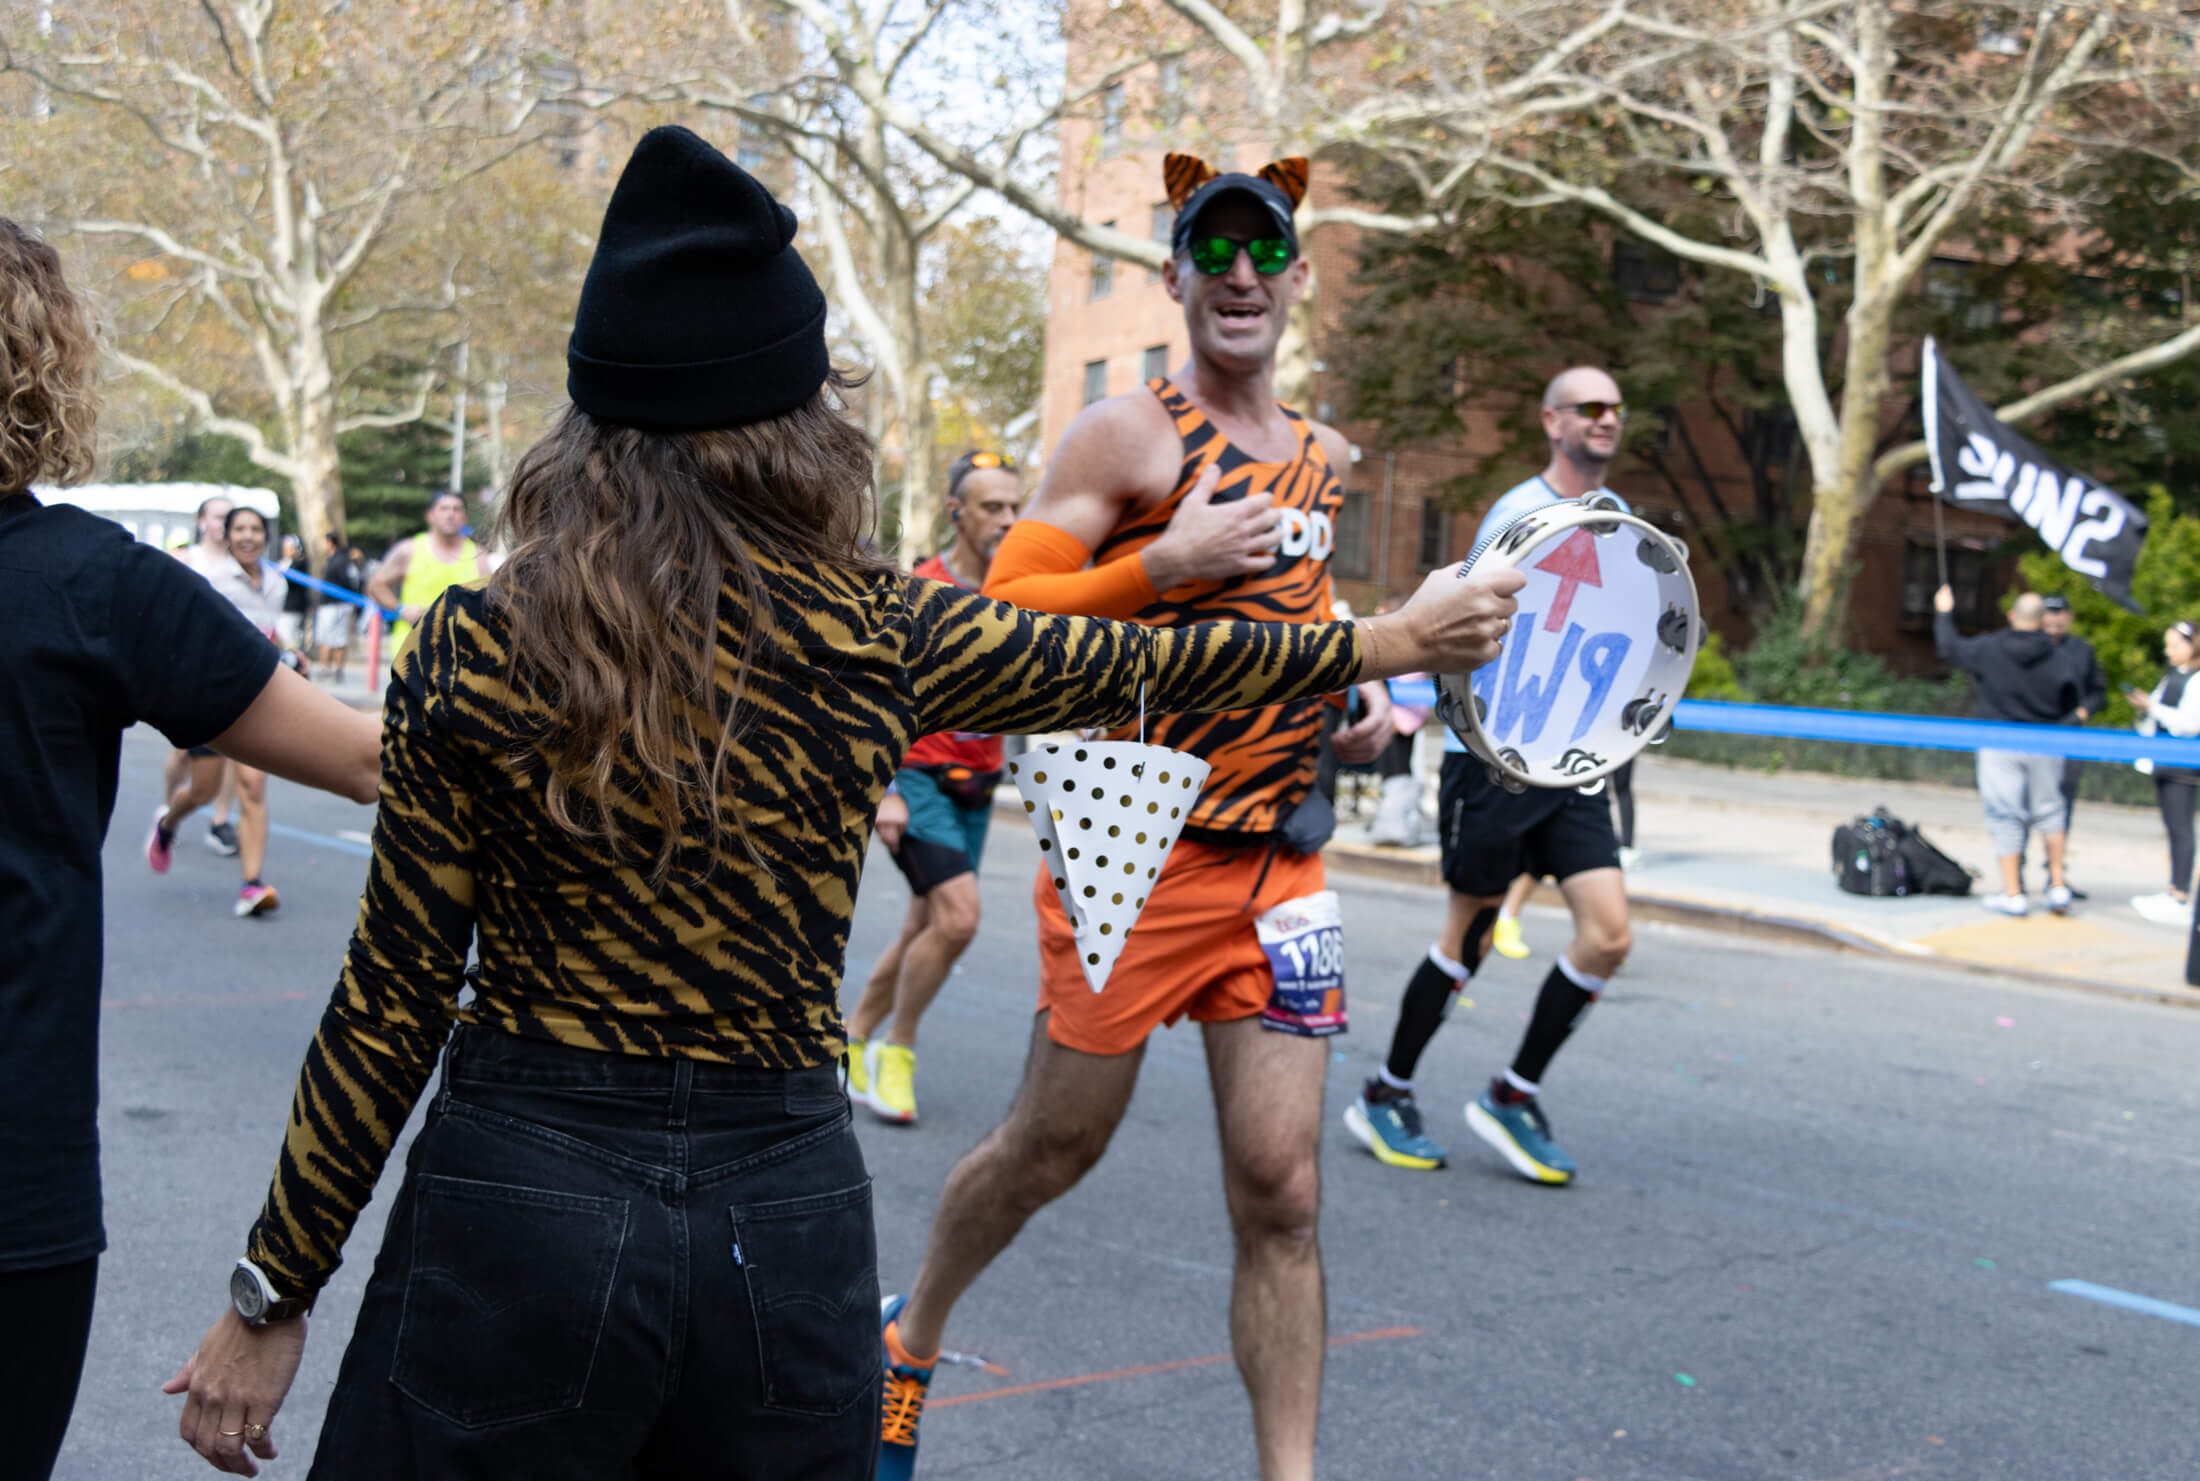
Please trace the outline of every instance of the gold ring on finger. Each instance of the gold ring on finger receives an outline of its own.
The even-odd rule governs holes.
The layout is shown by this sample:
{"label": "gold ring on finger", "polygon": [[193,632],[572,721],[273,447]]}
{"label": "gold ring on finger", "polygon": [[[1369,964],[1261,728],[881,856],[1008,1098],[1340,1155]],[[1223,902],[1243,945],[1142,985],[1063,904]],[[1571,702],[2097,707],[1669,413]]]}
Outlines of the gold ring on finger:
{"label": "gold ring on finger", "polygon": [[248,1423],[244,1428],[243,1433],[246,1438],[256,1440],[264,1439],[269,1431],[266,1425],[257,1423]]}
{"label": "gold ring on finger", "polygon": [[218,1436],[231,1438],[241,1436],[246,1432],[241,1429],[234,1431],[218,1431]]}

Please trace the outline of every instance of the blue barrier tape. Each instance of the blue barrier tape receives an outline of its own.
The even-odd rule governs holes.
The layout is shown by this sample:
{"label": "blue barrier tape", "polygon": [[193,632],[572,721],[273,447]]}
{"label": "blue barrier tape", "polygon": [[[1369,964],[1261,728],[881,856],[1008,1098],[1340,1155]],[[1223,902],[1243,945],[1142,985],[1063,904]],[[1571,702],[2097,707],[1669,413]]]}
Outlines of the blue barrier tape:
{"label": "blue barrier tape", "polygon": [[1726,702],[1681,700],[1673,720],[1677,728],[1714,733],[1832,741],[1952,751],[1999,749],[2061,756],[2080,760],[2127,763],[2147,757],[2162,765],[2200,768],[2200,740],[2141,736],[2121,731],[1959,719],[1892,713],[1831,710]]}
{"label": "blue barrier tape", "polygon": [[[277,567],[282,575],[289,581],[368,610],[377,605],[363,594],[334,586],[309,574],[286,567]],[[383,607],[384,621],[393,623],[399,619],[400,613]]]}
{"label": "blue barrier tape", "polygon": [[[1833,710],[1713,701],[1682,700],[1675,709],[1674,726],[1691,731],[1789,739],[1803,739],[1953,751],[1999,749],[2059,756],[2080,760],[2127,763],[2148,757],[2161,765],[2200,769],[2200,739],[2144,737],[2122,731],[1946,718],[1898,713]],[[1393,703],[1433,709],[1437,699],[1434,681],[1424,678],[1388,681]]]}

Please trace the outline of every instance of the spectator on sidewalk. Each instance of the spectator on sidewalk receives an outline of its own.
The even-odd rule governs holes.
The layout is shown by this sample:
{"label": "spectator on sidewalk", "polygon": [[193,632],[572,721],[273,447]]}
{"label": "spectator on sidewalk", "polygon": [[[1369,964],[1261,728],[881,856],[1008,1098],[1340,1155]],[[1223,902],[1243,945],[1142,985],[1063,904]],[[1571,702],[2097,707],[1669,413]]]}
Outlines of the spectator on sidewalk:
{"label": "spectator on sidewalk", "polygon": [[[2038,593],[2023,592],[2009,609],[2005,628],[1969,637],[1959,636],[1953,620],[1953,590],[1944,584],[1935,594],[1934,638],[1941,657],[1976,678],[1982,717],[2001,722],[2058,725],[2074,708],[2075,684],[2042,626],[2044,603]],[[2039,832],[2047,855],[2049,876],[2046,904],[2056,914],[2067,913],[2072,897],[2064,877],[2066,816],[2062,790],[2062,758],[2049,754],[1988,748],[1976,753],[1977,781],[2002,878],[2003,892],[1983,898],[1985,908],[2020,918],[2029,910],[2021,881],[2021,866],[2029,832]]]}
{"label": "spectator on sidewalk", "polygon": [[[278,644],[285,649],[302,651],[306,649],[311,633],[311,619],[315,603],[312,588],[286,578],[286,586],[278,624]],[[281,569],[311,576],[311,569],[306,560],[304,544],[296,534],[287,534],[281,537]]]}
{"label": "spectator on sidewalk", "polygon": [[[313,622],[318,671],[332,682],[341,682],[358,609],[353,603],[331,595],[318,606]],[[324,550],[321,580],[331,588],[357,594],[364,583],[356,569],[355,558],[337,531],[324,534]]]}
{"label": "spectator on sidewalk", "polygon": [[[2191,922],[2190,886],[2194,867],[2194,816],[2196,797],[2200,797],[2200,771],[2140,761],[2138,768],[2152,775],[2169,844],[2170,882],[2167,892],[2133,898],[2132,905],[2142,916],[2157,923],[2185,926]],[[2200,683],[2189,682],[2200,663],[2194,623],[2180,620],[2165,632],[2164,652],[2170,666],[2151,694],[2126,691],[2139,717],[2136,728],[2141,735],[2161,734],[2181,738],[2200,736]]]}
{"label": "spectator on sidewalk", "polygon": [[[2072,631],[2073,615],[2068,597],[2057,592],[2043,597],[2042,629],[2056,646],[2057,654],[2075,685],[2073,710],[2064,718],[2064,724],[2085,725],[2106,706],[2108,695],[2107,679],[2092,644]],[[2068,834],[2084,763],[2074,758],[2064,758],[2061,787],[2065,807],[2064,832]]]}

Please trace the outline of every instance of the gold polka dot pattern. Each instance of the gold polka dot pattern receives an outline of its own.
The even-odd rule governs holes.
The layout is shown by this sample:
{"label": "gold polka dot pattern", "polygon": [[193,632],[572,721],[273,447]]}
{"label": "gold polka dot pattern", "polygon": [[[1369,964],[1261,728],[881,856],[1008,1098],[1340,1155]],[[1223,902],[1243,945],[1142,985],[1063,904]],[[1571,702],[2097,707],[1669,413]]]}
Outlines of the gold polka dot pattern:
{"label": "gold polka dot pattern", "polygon": [[1050,880],[1073,927],[1087,981],[1095,992],[1101,991],[1147,899],[1144,893],[1122,887],[1126,878],[1144,883],[1156,880],[1182,828],[1185,804],[1197,795],[1210,770],[1206,761],[1179,751],[1127,740],[1045,744],[1008,764],[1037,834]]}

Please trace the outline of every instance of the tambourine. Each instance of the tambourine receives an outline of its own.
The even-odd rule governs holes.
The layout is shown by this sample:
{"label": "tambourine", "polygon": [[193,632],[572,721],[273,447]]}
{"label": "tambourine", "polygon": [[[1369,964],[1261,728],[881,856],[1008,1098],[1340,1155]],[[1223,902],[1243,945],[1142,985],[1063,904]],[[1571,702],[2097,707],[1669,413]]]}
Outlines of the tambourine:
{"label": "tambourine", "polygon": [[1685,691],[1704,631],[1685,546],[1643,520],[1592,498],[1532,510],[1480,543],[1462,566],[1462,575],[1514,568],[1526,578],[1516,616],[1495,660],[1473,673],[1437,675],[1438,714],[1473,752],[1491,766],[1492,780],[1511,789],[1593,787],[1667,733],[1673,707]]}

